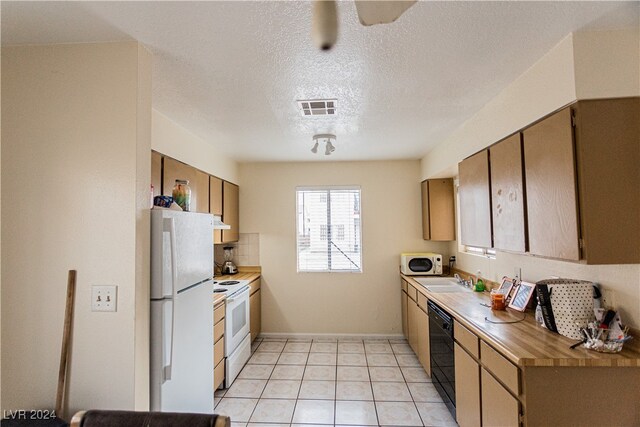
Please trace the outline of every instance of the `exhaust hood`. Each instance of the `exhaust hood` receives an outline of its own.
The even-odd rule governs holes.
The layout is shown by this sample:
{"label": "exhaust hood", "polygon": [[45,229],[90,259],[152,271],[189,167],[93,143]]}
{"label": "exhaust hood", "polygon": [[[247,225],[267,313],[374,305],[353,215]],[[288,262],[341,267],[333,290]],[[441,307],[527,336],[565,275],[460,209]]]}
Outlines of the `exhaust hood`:
{"label": "exhaust hood", "polygon": [[214,230],[228,230],[231,228],[230,225],[228,225],[222,222],[221,217],[219,216],[214,215],[214,224],[213,226]]}

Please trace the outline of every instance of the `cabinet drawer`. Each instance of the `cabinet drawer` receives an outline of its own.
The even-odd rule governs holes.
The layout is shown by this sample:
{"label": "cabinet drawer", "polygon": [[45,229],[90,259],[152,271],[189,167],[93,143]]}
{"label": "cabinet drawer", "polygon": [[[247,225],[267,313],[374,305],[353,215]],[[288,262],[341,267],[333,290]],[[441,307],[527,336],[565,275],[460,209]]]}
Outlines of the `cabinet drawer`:
{"label": "cabinet drawer", "polygon": [[214,345],[214,366],[218,364],[224,357],[224,339],[219,339]]}
{"label": "cabinet drawer", "polygon": [[214,390],[216,390],[223,382],[225,378],[225,359],[223,359],[215,366],[214,373]]}
{"label": "cabinet drawer", "polygon": [[261,287],[261,281],[259,277],[258,279],[257,279],[253,281],[249,284],[250,288],[250,295],[251,295],[258,291]]}
{"label": "cabinet drawer", "polygon": [[407,293],[410,299],[411,298],[415,303],[417,300],[417,291],[412,285],[408,285],[407,289]]}
{"label": "cabinet drawer", "polygon": [[425,295],[421,293],[418,292],[417,295],[417,305],[425,312],[427,312],[427,299]]}
{"label": "cabinet drawer", "polygon": [[477,359],[481,358],[480,357],[479,350],[479,339],[474,333],[470,331],[459,323],[455,321],[454,326],[454,337],[456,342],[457,342],[466,350]]}
{"label": "cabinet drawer", "polygon": [[517,396],[520,394],[519,383],[519,372],[518,368],[492,348],[482,341],[481,342],[481,362],[487,369]]}
{"label": "cabinet drawer", "polygon": [[408,283],[403,279],[401,281],[401,287],[402,291],[407,292],[408,287]]}
{"label": "cabinet drawer", "polygon": [[225,302],[214,308],[214,324],[216,324],[225,317],[225,309],[226,307]]}
{"label": "cabinet drawer", "polygon": [[218,340],[220,340],[224,333],[225,327],[225,321],[223,318],[222,320],[215,324],[214,327],[214,343],[218,342]]}

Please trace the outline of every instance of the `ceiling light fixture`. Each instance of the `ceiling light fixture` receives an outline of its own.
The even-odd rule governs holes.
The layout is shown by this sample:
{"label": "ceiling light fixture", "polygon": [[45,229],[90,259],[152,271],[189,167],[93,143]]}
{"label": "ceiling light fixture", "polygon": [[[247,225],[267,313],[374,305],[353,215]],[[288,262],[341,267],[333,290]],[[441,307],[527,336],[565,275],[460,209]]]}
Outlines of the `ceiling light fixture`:
{"label": "ceiling light fixture", "polygon": [[331,143],[331,139],[336,140],[336,136],[333,134],[318,134],[313,136],[314,145],[311,151],[315,154],[318,150],[319,140],[325,140],[326,145],[325,148],[325,155],[329,155],[335,151],[335,146]]}

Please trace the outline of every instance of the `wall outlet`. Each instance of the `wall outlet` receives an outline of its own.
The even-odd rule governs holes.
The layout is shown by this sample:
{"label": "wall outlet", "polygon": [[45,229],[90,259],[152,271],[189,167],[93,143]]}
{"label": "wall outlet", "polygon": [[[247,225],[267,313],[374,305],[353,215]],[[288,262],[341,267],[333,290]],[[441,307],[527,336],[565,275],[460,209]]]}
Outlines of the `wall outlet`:
{"label": "wall outlet", "polygon": [[91,309],[95,312],[117,312],[117,286],[113,285],[111,286],[92,286],[92,298]]}
{"label": "wall outlet", "polygon": [[610,289],[602,289],[601,287],[602,299],[602,307],[608,309],[615,309],[615,298],[614,291]]}

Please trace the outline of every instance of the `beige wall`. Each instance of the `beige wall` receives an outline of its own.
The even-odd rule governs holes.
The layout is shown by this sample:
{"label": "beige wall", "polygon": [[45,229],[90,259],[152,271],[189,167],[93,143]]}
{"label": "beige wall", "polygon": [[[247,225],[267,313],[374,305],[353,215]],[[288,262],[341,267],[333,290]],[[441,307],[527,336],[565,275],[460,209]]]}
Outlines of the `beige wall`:
{"label": "beige wall", "polygon": [[574,52],[576,91],[577,99],[606,98],[636,96],[640,96],[640,79],[639,75],[640,65],[640,27],[633,30],[627,30],[574,33]]}
{"label": "beige wall", "polygon": [[210,174],[234,183],[238,183],[238,166],[237,162],[220,155],[213,145],[200,138],[158,111],[153,109],[152,122],[152,149],[181,161]]}
{"label": "beige wall", "polygon": [[[69,411],[92,408],[113,408],[134,409],[137,397],[144,407],[145,391],[135,389],[145,378],[145,350],[135,344],[138,338],[145,347],[148,304],[143,286],[148,287],[148,268],[137,268],[136,262],[145,263],[149,260],[147,201],[150,182],[150,145],[149,132],[151,71],[149,54],[136,43],[120,43],[3,47],[2,52],[2,204],[13,208],[2,210],[2,409],[33,408],[50,408],[54,406],[65,301],[67,270],[78,270],[74,329],[70,367]],[[118,285],[118,310],[114,313],[90,312],[91,285]]]}
{"label": "beige wall", "polygon": [[569,35],[488,103],[477,113],[449,136],[426,154],[422,160],[422,179],[441,177],[449,177],[457,175],[457,163],[468,156],[505,137],[545,115],[571,102],[576,99],[574,74],[573,49],[573,37]]}
{"label": "beige wall", "polygon": [[[539,118],[577,99],[610,97],[635,96],[640,95],[640,78],[638,29],[633,30],[589,33],[576,33],[567,37],[490,102],[475,116],[464,124],[448,138],[440,143],[422,159],[422,179],[440,176],[457,176],[457,165],[459,161],[525,126]],[[498,252],[495,261],[473,255],[457,252],[457,267],[473,273],[479,270],[488,278],[496,281],[504,275],[513,275],[515,266],[522,268],[522,278],[531,282],[555,276],[594,281],[614,292],[614,299],[623,316],[623,320],[636,327],[640,327],[640,265],[589,266],[581,264]],[[457,251],[457,244],[452,244],[450,250]]]}
{"label": "beige wall", "polygon": [[[263,270],[263,332],[280,333],[401,334],[399,286],[399,253],[407,251],[446,251],[449,245],[445,243],[429,243],[422,240],[421,220],[420,165],[418,161],[389,161],[384,162],[250,163],[240,165],[240,224],[243,233],[259,233],[260,260]],[[296,186],[311,186],[316,185],[361,185],[363,256],[363,273],[296,273]]]}

